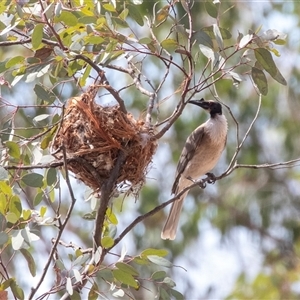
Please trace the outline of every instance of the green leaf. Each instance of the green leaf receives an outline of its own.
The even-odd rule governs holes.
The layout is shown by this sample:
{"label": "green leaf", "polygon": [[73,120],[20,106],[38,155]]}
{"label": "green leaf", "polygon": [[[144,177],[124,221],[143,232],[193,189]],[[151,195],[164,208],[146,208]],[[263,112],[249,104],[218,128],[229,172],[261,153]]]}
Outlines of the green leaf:
{"label": "green leaf", "polygon": [[108,218],[111,223],[112,224],[117,225],[118,223],[118,221],[116,215],[115,215],[110,207],[108,207],[106,213],[107,218]]}
{"label": "green leaf", "polygon": [[88,300],[97,300],[98,298],[99,289],[96,283],[94,283],[88,294]]}
{"label": "green leaf", "polygon": [[108,4],[103,4],[103,8],[108,11],[113,12],[115,12],[116,11],[114,6],[111,4],[110,4],[106,3]]}
{"label": "green leaf", "polygon": [[151,277],[151,279],[156,281],[160,281],[166,277],[166,272],[164,271],[158,271],[154,273],[153,273]]}
{"label": "green leaf", "polygon": [[11,196],[12,194],[12,190],[8,183],[5,181],[0,181],[0,191],[4,194],[8,196]]}
{"label": "green leaf", "polygon": [[273,60],[272,56],[269,51],[263,48],[258,48],[254,50],[255,52],[255,56],[258,61],[260,64],[272,77],[276,75],[277,71],[277,68]]}
{"label": "green leaf", "polygon": [[10,68],[16,65],[21,64],[24,62],[25,58],[22,56],[16,56],[12,58],[7,61],[5,65],[6,68]]}
{"label": "green leaf", "polygon": [[142,26],[144,25],[144,21],[139,9],[134,5],[130,4],[128,6],[127,4],[128,11],[129,9],[128,13],[131,18],[135,21],[136,21],[138,25]]}
{"label": "green leaf", "polygon": [[268,85],[266,77],[263,71],[257,68],[253,67],[251,73],[252,78],[258,89],[262,95],[267,95],[268,91]]}
{"label": "green leaf", "polygon": [[141,258],[148,257],[150,255],[152,255],[162,257],[167,255],[168,253],[168,251],[164,249],[158,249],[148,248],[141,252],[140,256],[143,257]]}
{"label": "green leaf", "polygon": [[50,186],[56,182],[57,180],[57,173],[55,168],[51,168],[47,170],[46,179],[47,185]]}
{"label": "green leaf", "polygon": [[15,280],[13,280],[10,285],[11,290],[14,296],[19,299],[22,300],[24,299],[24,293],[22,289],[17,284]]}
{"label": "green leaf", "polygon": [[47,212],[47,207],[43,206],[41,206],[40,211],[41,212],[39,212],[41,217],[44,217],[46,212]]}
{"label": "green leaf", "polygon": [[257,60],[260,64],[275,80],[284,85],[288,84],[287,83],[283,76],[282,76],[280,72],[276,66],[274,61],[273,60],[271,53],[267,50],[263,48],[258,48],[254,50],[255,52],[255,56]]}
{"label": "green leaf", "polygon": [[7,222],[14,224],[18,222],[19,220],[19,219],[15,213],[9,212],[8,212],[5,217],[6,217]]}
{"label": "green leaf", "polygon": [[149,255],[147,256],[148,260],[157,265],[170,268],[171,267],[173,266],[171,262],[164,258],[156,255]]}
{"label": "green leaf", "polygon": [[28,174],[27,174],[22,177],[22,181],[28,186],[35,187],[42,187],[43,185],[43,176],[39,174],[35,173],[30,173]]}
{"label": "green leaf", "polygon": [[42,43],[43,34],[43,30],[44,26],[43,24],[38,24],[36,25],[35,26],[32,35],[32,43],[33,49],[38,49]]}
{"label": "green leaf", "polygon": [[105,40],[105,39],[99,36],[87,36],[84,40],[86,45],[87,44],[100,44],[104,42]]}
{"label": "green leaf", "polygon": [[60,15],[59,17],[55,17],[55,21],[58,22],[64,22],[65,25],[69,26],[73,26],[77,25],[78,21],[78,19],[73,13],[69,11],[63,10]]}
{"label": "green leaf", "polygon": [[[230,39],[232,37],[231,33],[227,29],[220,27],[219,26],[220,33],[221,31],[221,36],[223,40]],[[215,38],[214,29],[214,27],[213,26],[210,26],[202,28],[202,31],[206,32],[212,39]]]}
{"label": "green leaf", "polygon": [[36,84],[34,88],[34,91],[38,98],[42,100],[47,101],[52,100],[50,99],[55,97],[54,96],[43,88],[41,85]]}
{"label": "green leaf", "polygon": [[134,278],[133,276],[121,270],[117,269],[113,270],[112,271],[114,278],[122,283],[130,286],[136,289],[140,288],[138,283]]}
{"label": "green leaf", "polygon": [[165,277],[163,281],[163,284],[164,282],[167,286],[172,288],[176,286],[175,282],[169,277]]}
{"label": "green leaf", "polygon": [[9,178],[9,174],[8,171],[1,166],[0,167],[0,181],[3,181],[8,179]]}
{"label": "green leaf", "polygon": [[22,207],[20,199],[17,195],[13,195],[10,200],[9,203],[9,211],[10,213],[14,213],[17,218],[19,219],[22,213]]}
{"label": "green leaf", "polygon": [[218,17],[218,6],[211,1],[206,1],[205,4],[205,8],[207,12],[211,17],[216,18]]}
{"label": "green leaf", "polygon": [[134,276],[139,276],[139,272],[134,268],[132,266],[122,262],[119,262],[115,264],[118,269],[123,271],[124,272]]}
{"label": "green leaf", "polygon": [[12,141],[7,141],[5,144],[5,145],[8,149],[8,152],[11,157],[18,159],[20,158],[20,148],[18,144]]}
{"label": "green leaf", "polygon": [[28,250],[24,249],[20,249],[20,251],[26,260],[29,268],[29,270],[32,276],[35,277],[36,273],[36,265],[34,260],[32,256]]}
{"label": "green leaf", "polygon": [[213,43],[211,38],[206,32],[201,30],[194,33],[193,37],[198,43],[208,47],[211,48],[213,48]]}
{"label": "green leaf", "polygon": [[101,243],[102,247],[107,248],[109,248],[113,246],[114,245],[114,241],[111,237],[107,236],[105,238],[104,236],[101,240]]}
{"label": "green leaf", "polygon": [[168,51],[175,51],[175,50],[178,46],[178,44],[176,40],[172,39],[168,38],[170,39],[166,39],[161,42],[161,46]]}
{"label": "green leaf", "polygon": [[25,221],[29,219],[31,216],[31,210],[29,209],[27,210],[23,210],[22,213],[23,218]]}
{"label": "green leaf", "polygon": [[42,201],[44,193],[42,192],[38,192],[35,196],[33,203],[34,206],[37,206]]}
{"label": "green leaf", "polygon": [[171,295],[175,298],[173,299],[179,300],[183,300],[185,299],[183,295],[179,292],[177,290],[171,289],[170,291]]}

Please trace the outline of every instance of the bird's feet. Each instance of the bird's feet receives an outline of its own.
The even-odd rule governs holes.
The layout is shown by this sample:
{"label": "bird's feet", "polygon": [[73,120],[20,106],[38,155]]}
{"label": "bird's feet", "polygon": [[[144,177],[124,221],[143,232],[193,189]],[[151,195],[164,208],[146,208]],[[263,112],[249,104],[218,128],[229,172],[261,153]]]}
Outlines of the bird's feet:
{"label": "bird's feet", "polygon": [[216,176],[212,173],[206,173],[207,178],[206,179],[207,183],[212,184],[214,184],[216,181]]}
{"label": "bird's feet", "polygon": [[197,180],[195,180],[189,176],[189,177],[186,178],[190,180],[194,183],[198,183],[198,186],[203,189],[206,187],[206,181],[205,183],[202,179],[200,182],[197,182]]}

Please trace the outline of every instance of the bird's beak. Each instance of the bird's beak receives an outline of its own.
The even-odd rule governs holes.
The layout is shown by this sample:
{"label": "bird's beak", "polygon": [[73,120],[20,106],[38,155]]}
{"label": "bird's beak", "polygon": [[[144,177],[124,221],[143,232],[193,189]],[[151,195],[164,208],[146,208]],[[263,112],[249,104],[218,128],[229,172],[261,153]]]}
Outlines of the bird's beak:
{"label": "bird's beak", "polygon": [[204,109],[208,109],[210,108],[209,103],[210,102],[205,101],[203,98],[199,100],[191,100],[187,103],[189,103],[202,107]]}

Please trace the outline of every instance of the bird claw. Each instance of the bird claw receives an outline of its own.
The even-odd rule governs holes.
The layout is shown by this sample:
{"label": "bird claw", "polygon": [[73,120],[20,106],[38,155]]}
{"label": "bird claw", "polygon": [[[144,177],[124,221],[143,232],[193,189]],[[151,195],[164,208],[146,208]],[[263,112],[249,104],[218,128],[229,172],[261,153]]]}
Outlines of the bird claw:
{"label": "bird claw", "polygon": [[205,189],[206,185],[206,182],[202,180],[199,182],[197,182],[197,181],[193,179],[189,176],[189,177],[186,178],[190,180],[194,183],[198,183],[198,185],[201,189]]}
{"label": "bird claw", "polygon": [[210,184],[214,184],[216,181],[216,176],[212,173],[206,173],[207,179],[206,177],[206,182]]}

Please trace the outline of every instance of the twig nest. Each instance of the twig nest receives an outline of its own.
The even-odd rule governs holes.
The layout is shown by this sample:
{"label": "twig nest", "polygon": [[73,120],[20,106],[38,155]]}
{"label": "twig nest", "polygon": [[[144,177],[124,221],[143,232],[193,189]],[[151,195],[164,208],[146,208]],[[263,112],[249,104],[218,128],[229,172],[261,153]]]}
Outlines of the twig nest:
{"label": "twig nest", "polygon": [[[147,171],[157,146],[157,142],[153,139],[154,133],[152,129],[145,126],[143,121],[135,120],[131,114],[125,114],[120,110],[119,106],[104,107],[95,103],[94,99],[99,87],[95,85],[89,88],[87,92],[78,97],[71,98],[68,102],[62,123],[52,145],[53,149],[56,150],[64,148],[68,158],[73,158],[68,164],[68,169],[74,173],[77,178],[81,180],[95,191],[99,191],[102,185],[109,177],[118,155],[119,151],[125,151],[126,155],[126,160],[122,168],[116,183],[119,192],[127,191],[137,194],[144,182]],[[61,159],[63,155],[62,149],[55,154],[55,157]]]}

